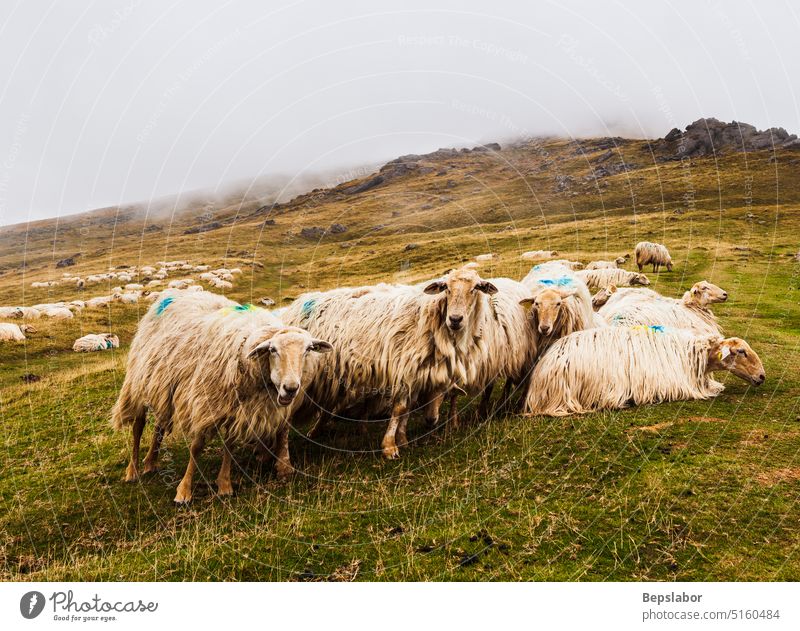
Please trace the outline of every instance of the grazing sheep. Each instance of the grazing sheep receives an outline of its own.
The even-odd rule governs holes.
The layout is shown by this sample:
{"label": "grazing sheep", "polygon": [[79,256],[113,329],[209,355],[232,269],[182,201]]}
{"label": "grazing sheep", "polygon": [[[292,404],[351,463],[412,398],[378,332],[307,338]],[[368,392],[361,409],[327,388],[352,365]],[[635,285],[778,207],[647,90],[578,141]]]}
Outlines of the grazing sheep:
{"label": "grazing sheep", "polygon": [[219,289],[232,289],[234,285],[230,282],[221,278],[217,278],[211,283],[213,287]]}
{"label": "grazing sheep", "polygon": [[112,425],[118,429],[132,425],[132,457],[126,472],[126,481],[133,481],[139,478],[139,444],[149,408],[157,420],[152,446],[145,460],[144,473],[156,470],[161,438],[175,428],[191,441],[189,464],[176,492],[175,503],[191,501],[193,473],[207,438],[217,432],[223,436],[224,448],[222,466],[217,480],[219,495],[229,495],[233,492],[230,479],[231,451],[236,444],[261,445],[277,438],[277,470],[281,477],[292,472],[288,449],[289,421],[299,399],[296,394],[306,389],[316,373],[318,354],[331,351],[331,344],[314,338],[302,329],[285,325],[266,310],[236,303],[208,292],[187,293],[167,292],[142,319],[130,349],[127,373],[112,414]]}
{"label": "grazing sheep", "polygon": [[163,281],[158,279],[153,279],[155,280],[151,280],[144,286],[147,288],[157,287],[163,285]]}
{"label": "grazing sheep", "polygon": [[697,283],[679,299],[664,297],[651,290],[626,289],[620,291],[613,301],[609,301],[599,312],[606,322],[613,326],[626,326],[659,324],[676,328],[688,329],[699,335],[721,335],[722,331],[717,322],[716,318],[709,308],[709,304],[725,302],[729,294],[717,286],[704,280]]}
{"label": "grazing sheep", "polygon": [[74,312],[81,312],[86,306],[85,301],[79,300],[75,300],[68,303],[67,307]]}
{"label": "grazing sheep", "polygon": [[33,307],[18,307],[20,313],[23,319],[28,320],[38,319],[42,316],[41,312],[37,309]]}
{"label": "grazing sheep", "polygon": [[36,333],[36,329],[29,325],[18,325],[14,323],[0,323],[0,341],[24,341],[26,338],[26,334]]}
{"label": "grazing sheep", "polygon": [[533,373],[526,400],[526,413],[534,415],[561,416],[677,400],[707,399],[720,393],[724,387],[712,378],[712,372],[726,370],[756,386],[765,381],[763,366],[758,356],[746,342],[738,338],[723,339],[715,336],[696,336],[687,331],[642,326],[633,328],[617,327],[596,329],[575,333],[556,342],[540,359]]}
{"label": "grazing sheep", "polygon": [[594,311],[597,311],[606,304],[609,300],[617,291],[617,286],[612,284],[597,291],[592,297],[592,306]]}
{"label": "grazing sheep", "polygon": [[662,265],[666,266],[668,271],[672,271],[673,265],[671,257],[665,245],[644,241],[638,243],[635,247],[635,259],[640,273],[646,264],[653,264],[653,273],[657,273]]}
{"label": "grazing sheep", "polygon": [[552,259],[558,256],[558,251],[551,251],[537,250],[535,251],[529,251],[525,252],[520,256],[524,260],[541,260]]}
{"label": "grazing sheep", "polygon": [[194,267],[194,271],[197,272],[206,272],[210,269],[210,265],[198,265]]}
{"label": "grazing sheep", "polygon": [[626,260],[624,257],[619,257],[612,261],[607,261],[603,260],[593,261],[586,265],[585,270],[605,269],[616,269],[625,264]]}
{"label": "grazing sheep", "polygon": [[73,352],[87,352],[102,351],[114,348],[119,348],[119,340],[117,336],[108,333],[102,334],[88,334],[76,340],[73,345]]}
{"label": "grazing sheep", "polygon": [[[478,369],[476,347],[486,343],[483,338],[494,317],[489,297],[498,289],[469,266],[449,273],[423,287],[382,285],[377,287],[345,288],[302,295],[282,314],[287,323],[306,328],[314,335],[330,340],[337,350],[325,359],[320,378],[315,381],[307,394],[310,403],[329,414],[336,414],[376,397],[382,407],[391,409],[391,418],[382,442],[383,455],[387,458],[399,458],[399,448],[407,445],[406,426],[411,405],[415,402],[440,400],[442,395],[453,387],[475,382]],[[425,417],[432,423],[436,422],[429,409]]]}
{"label": "grazing sheep", "polygon": [[646,275],[621,269],[596,269],[594,270],[583,270],[576,272],[576,275],[585,282],[589,289],[596,290],[612,284],[619,286],[649,285],[650,282]]}

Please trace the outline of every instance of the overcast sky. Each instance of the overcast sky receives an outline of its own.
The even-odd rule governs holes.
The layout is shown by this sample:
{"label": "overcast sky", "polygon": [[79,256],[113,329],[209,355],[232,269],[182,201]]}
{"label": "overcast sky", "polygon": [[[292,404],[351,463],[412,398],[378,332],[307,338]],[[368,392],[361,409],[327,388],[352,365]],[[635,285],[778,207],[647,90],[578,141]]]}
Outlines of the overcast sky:
{"label": "overcast sky", "polygon": [[800,74],[797,34],[800,29],[800,9],[787,2],[674,1],[588,2],[418,1],[187,1],[103,0],[99,2],[6,0],[0,10],[0,225],[154,198],[188,189],[221,188],[233,180],[274,173],[299,175],[328,169],[334,179],[348,179],[351,167],[411,153],[530,134],[660,136],[705,115],[800,131],[800,115],[795,88]]}

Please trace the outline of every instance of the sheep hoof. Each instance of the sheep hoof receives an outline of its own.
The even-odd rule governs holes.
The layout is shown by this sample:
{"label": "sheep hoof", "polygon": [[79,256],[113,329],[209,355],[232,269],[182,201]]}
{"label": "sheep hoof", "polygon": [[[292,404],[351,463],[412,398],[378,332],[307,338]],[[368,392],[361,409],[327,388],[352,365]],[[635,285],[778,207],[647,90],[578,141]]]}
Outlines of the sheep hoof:
{"label": "sheep hoof", "polygon": [[186,491],[179,487],[173,502],[177,505],[186,505],[190,503],[192,498],[191,491]]}
{"label": "sheep hoof", "polygon": [[129,483],[139,481],[139,473],[137,468],[133,465],[129,465],[127,469],[125,474],[124,481]]}
{"label": "sheep hoof", "polygon": [[391,460],[400,458],[399,450],[397,446],[389,446],[383,448],[383,455],[385,458]]}
{"label": "sheep hoof", "polygon": [[229,481],[225,483],[217,482],[218,490],[218,495],[221,497],[227,497],[233,495],[233,489],[232,485]]}
{"label": "sheep hoof", "polygon": [[142,471],[142,474],[148,474],[155,473],[159,471],[159,466],[155,463],[148,463],[146,462]]}
{"label": "sheep hoof", "polygon": [[398,433],[396,443],[398,447],[406,447],[408,444],[407,435]]}
{"label": "sheep hoof", "polygon": [[276,473],[278,481],[286,481],[294,474],[295,470],[291,464],[287,464],[278,462],[276,465]]}

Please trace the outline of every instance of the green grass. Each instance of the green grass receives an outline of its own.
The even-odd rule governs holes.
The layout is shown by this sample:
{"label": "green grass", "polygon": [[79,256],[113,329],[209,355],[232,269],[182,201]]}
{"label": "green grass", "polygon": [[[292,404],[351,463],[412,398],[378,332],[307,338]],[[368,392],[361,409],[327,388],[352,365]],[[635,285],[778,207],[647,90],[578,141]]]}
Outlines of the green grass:
{"label": "green grass", "polygon": [[[454,157],[448,176],[416,175],[353,197],[330,193],[310,202],[301,199],[278,209],[276,226],[261,227],[262,216],[199,235],[182,235],[192,216],[177,218],[174,231],[142,234],[143,223],[120,222],[112,248],[109,229],[79,233],[88,218],[34,226],[26,247],[23,227],[1,230],[0,305],[75,296],[70,289],[30,290],[30,282],[56,274],[53,261],[81,250],[78,270],[88,273],[116,264],[151,263],[164,257],[242,264],[246,274],[230,295],[243,301],[270,295],[280,303],[310,288],[389,280],[418,281],[486,251],[503,255],[482,274],[520,277],[528,268],[517,256],[524,249],[555,248],[567,257],[589,260],[631,251],[634,243],[646,237],[669,244],[676,270],[652,279],[659,292],[675,296],[703,277],[728,289],[732,299],[715,310],[727,332],[746,338],[763,359],[769,380],[758,390],[727,376],[725,392],[714,401],[678,403],[559,420],[500,415],[453,430],[429,431],[414,417],[409,432],[412,442],[399,461],[383,462],[378,451],[383,426],[372,423],[365,434],[352,424],[335,425],[313,445],[298,428],[290,440],[298,475],[283,485],[248,452],[237,453],[233,499],[215,498],[213,482],[221,459],[221,445],[213,441],[204,456],[191,507],[177,510],[171,502],[188,457],[187,447],[178,436],[166,440],[162,471],[134,485],[122,483],[129,436],[112,432],[107,418],[124,374],[126,350],[145,306],[88,312],[68,323],[37,322],[40,332],[26,343],[0,346],[0,417],[4,426],[0,486],[0,578],[14,580],[797,580],[800,576],[796,530],[800,517],[800,266],[788,256],[800,247],[800,199],[794,154],[780,155],[776,167],[764,153],[698,160],[688,169],[678,163],[653,163],[643,142],[624,146],[626,160],[645,166],[630,173],[608,178],[601,188],[583,182],[589,163],[567,143],[553,141],[547,148],[556,166],[540,171],[540,153],[524,148],[503,150],[500,161],[490,155]],[[78,335],[112,329],[123,341],[121,350],[80,356],[69,349]],[[300,226],[346,223],[349,231],[316,244],[297,237]],[[553,190],[554,173],[571,173],[577,184],[566,193]],[[420,207],[441,194],[453,199],[426,209]],[[27,372],[43,377],[37,384],[20,381]],[[24,278],[19,268],[24,256],[29,262]],[[233,207],[218,209],[220,217],[237,211]]]}

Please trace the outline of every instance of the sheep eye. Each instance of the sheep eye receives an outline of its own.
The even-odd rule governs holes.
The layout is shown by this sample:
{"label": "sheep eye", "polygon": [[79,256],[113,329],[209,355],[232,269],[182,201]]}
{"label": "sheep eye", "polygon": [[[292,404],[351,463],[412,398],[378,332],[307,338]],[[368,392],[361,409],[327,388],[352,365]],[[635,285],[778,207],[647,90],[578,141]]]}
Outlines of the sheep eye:
{"label": "sheep eye", "polygon": [[745,350],[741,349],[736,352],[743,357],[747,357],[747,353]]}

